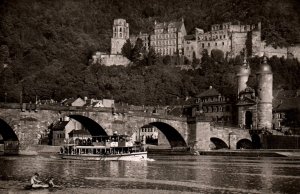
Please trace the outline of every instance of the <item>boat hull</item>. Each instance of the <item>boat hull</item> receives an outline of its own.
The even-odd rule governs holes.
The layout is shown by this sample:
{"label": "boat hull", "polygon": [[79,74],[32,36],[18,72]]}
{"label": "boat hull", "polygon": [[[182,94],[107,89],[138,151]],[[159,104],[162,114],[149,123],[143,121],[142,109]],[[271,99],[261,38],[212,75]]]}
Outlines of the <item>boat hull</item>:
{"label": "boat hull", "polygon": [[147,160],[147,152],[138,152],[134,153],[128,154],[108,155],[96,155],[90,154],[72,155],[60,154],[62,159],[81,160],[92,160],[101,161],[99,160],[108,161],[116,161],[121,160],[134,161]]}

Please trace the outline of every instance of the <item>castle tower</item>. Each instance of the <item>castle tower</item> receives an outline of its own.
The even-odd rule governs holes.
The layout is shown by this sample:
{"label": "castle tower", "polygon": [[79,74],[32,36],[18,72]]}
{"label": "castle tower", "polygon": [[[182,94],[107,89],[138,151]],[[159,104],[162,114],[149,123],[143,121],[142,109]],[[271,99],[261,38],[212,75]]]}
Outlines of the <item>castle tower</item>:
{"label": "castle tower", "polygon": [[121,50],[127,39],[129,39],[129,25],[126,21],[125,19],[115,19],[113,25],[113,36],[111,39],[111,54],[121,54]]}
{"label": "castle tower", "polygon": [[239,95],[241,91],[245,90],[247,87],[247,83],[249,76],[251,72],[249,65],[247,64],[246,57],[245,58],[243,64],[239,69],[239,70],[236,76],[237,76],[238,88],[238,95]]}
{"label": "castle tower", "polygon": [[257,115],[258,122],[257,123],[257,128],[260,129],[266,128],[267,129],[271,129],[272,127],[272,101],[273,97],[272,93],[273,87],[273,76],[272,71],[270,65],[267,64],[267,58],[265,55],[263,61],[258,70],[257,75],[258,81],[257,79],[258,84],[258,88],[257,90],[258,94]]}

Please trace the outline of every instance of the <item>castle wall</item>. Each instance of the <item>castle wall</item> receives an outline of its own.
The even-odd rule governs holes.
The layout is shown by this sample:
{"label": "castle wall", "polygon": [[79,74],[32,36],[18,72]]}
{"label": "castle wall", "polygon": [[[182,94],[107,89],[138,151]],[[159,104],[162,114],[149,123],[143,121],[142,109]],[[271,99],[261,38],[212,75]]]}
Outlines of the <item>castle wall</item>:
{"label": "castle wall", "polygon": [[111,38],[111,54],[121,54],[122,52],[122,48],[126,41],[126,39],[115,38]]}
{"label": "castle wall", "polygon": [[297,61],[300,61],[300,45],[297,45],[295,46],[288,47],[287,51],[288,49],[288,54],[289,54],[293,57],[299,60]]}
{"label": "castle wall", "polygon": [[122,55],[116,55],[110,54],[112,55],[102,55],[101,58],[102,63],[101,61],[101,63],[107,66],[118,65],[127,66],[130,62],[131,61]]}
{"label": "castle wall", "polygon": [[260,55],[261,45],[261,31],[252,31],[252,54],[253,56],[257,56]]}
{"label": "castle wall", "polygon": [[270,45],[267,46],[265,42],[262,42],[261,45],[260,53],[259,56],[263,56],[265,53],[267,57],[271,58],[272,56],[276,56],[280,58],[282,57],[287,58],[288,49],[285,47],[280,48],[280,47],[275,48]]}
{"label": "castle wall", "polygon": [[194,40],[185,40],[184,43],[184,56],[188,58],[191,62],[193,59],[193,54],[195,51],[195,56],[197,59],[197,42]]}
{"label": "castle wall", "polygon": [[232,56],[235,56],[240,55],[241,52],[246,48],[247,32],[236,32],[232,33]]}

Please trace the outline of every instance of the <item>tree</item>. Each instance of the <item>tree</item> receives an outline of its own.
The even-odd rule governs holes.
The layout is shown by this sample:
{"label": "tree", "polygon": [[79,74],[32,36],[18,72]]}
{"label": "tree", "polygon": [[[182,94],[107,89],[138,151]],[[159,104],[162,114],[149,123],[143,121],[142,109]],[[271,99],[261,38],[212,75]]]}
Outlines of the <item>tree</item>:
{"label": "tree", "polygon": [[123,46],[121,52],[123,56],[124,56],[130,60],[132,60],[132,45],[129,39],[128,39]]}
{"label": "tree", "polygon": [[221,50],[217,49],[213,49],[211,52],[211,58],[216,62],[220,63],[224,61],[224,52]]}
{"label": "tree", "polygon": [[171,57],[168,55],[167,55],[163,57],[163,61],[164,65],[170,65],[171,63]]}
{"label": "tree", "polygon": [[142,57],[143,49],[143,43],[142,39],[138,38],[136,41],[134,48],[132,50],[132,61],[137,64],[140,60],[141,62],[143,55]]}
{"label": "tree", "polygon": [[146,56],[145,58],[146,62],[147,65],[150,66],[155,65],[157,60],[157,55],[153,47],[150,47],[149,51]]}
{"label": "tree", "polygon": [[200,64],[200,59],[197,59],[196,56],[195,52],[193,52],[192,66],[195,70]]}

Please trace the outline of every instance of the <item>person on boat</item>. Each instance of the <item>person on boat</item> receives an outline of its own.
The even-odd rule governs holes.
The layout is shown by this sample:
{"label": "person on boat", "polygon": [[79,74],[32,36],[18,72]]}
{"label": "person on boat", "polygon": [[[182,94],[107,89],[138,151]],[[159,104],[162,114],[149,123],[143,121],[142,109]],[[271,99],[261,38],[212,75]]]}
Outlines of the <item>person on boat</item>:
{"label": "person on boat", "polygon": [[39,175],[40,174],[36,173],[31,177],[30,184],[31,182],[31,187],[34,188],[45,188],[49,186],[47,184],[43,184],[42,181],[38,180]]}

